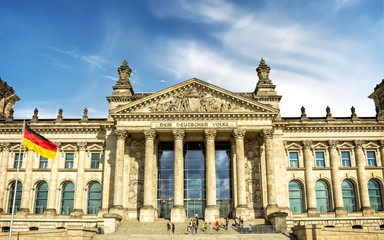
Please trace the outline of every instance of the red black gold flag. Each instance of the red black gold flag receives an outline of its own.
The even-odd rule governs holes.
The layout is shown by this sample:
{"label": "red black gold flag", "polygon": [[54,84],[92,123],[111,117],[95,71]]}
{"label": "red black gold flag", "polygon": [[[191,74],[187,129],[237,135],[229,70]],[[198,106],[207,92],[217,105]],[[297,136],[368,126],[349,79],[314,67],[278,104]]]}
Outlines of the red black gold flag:
{"label": "red black gold flag", "polygon": [[26,124],[25,123],[25,128],[24,132],[23,143],[22,145],[28,148],[33,150],[40,155],[49,159],[54,159],[56,155],[57,151],[57,145],[38,134],[34,131]]}

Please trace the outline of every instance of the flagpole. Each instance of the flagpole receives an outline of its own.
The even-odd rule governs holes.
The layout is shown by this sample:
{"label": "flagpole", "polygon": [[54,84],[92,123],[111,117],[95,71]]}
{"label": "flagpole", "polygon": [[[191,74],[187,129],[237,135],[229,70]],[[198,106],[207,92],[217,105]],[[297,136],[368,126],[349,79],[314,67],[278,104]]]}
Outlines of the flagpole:
{"label": "flagpole", "polygon": [[23,140],[24,136],[25,124],[25,120],[23,120],[23,125],[21,141],[20,146],[18,158],[17,164],[17,168],[15,184],[13,200],[12,211],[11,218],[10,229],[9,236],[9,240],[11,240],[12,234],[13,221],[14,217],[15,209],[15,205],[17,192],[17,188],[18,180],[19,170],[21,154]]}

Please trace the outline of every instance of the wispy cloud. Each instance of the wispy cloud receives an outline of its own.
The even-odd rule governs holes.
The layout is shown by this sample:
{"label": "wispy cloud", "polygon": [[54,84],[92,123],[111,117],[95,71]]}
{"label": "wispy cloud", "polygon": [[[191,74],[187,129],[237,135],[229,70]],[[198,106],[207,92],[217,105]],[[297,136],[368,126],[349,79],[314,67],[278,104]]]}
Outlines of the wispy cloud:
{"label": "wispy cloud", "polygon": [[82,54],[75,50],[70,50],[60,49],[55,47],[51,47],[49,48],[60,53],[62,53],[70,56],[80,60],[86,63],[92,67],[95,67],[101,69],[106,62],[103,57],[96,55],[88,55]]}
{"label": "wispy cloud", "polygon": [[111,76],[107,75],[104,75],[105,78],[115,81],[118,81],[118,77]]}

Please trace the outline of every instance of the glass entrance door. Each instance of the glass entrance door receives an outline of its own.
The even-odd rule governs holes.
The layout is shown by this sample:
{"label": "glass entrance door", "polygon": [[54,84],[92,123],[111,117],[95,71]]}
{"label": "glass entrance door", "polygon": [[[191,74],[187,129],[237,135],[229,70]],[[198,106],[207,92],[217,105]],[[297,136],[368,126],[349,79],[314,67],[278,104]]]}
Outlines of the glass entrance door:
{"label": "glass entrance door", "polygon": [[188,218],[193,218],[197,212],[199,217],[203,217],[204,212],[205,208],[205,147],[203,142],[187,142],[184,147],[184,189],[185,207]]}

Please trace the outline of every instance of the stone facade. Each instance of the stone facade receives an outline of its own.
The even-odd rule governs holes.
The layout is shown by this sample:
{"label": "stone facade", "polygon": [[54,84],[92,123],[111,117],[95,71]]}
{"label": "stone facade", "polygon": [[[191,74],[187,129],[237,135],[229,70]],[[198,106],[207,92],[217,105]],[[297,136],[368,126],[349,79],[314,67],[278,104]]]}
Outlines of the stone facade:
{"label": "stone facade", "polygon": [[[172,199],[163,199],[172,202],[171,208],[166,211],[173,222],[185,222],[190,206],[187,202],[185,172],[186,143],[201,143],[204,147],[204,181],[202,214],[204,219],[211,222],[223,215],[223,208],[218,202],[218,187],[229,189],[229,216],[247,219],[263,218],[276,222],[284,222],[289,228],[295,225],[317,225],[341,227],[360,225],[379,230],[380,226],[384,227],[383,190],[384,155],[383,84],[378,85],[370,96],[375,102],[377,116],[360,118],[352,107],[350,118],[333,117],[330,108],[326,108],[326,116],[322,118],[307,117],[303,107],[301,117],[285,118],[280,116],[279,103],[280,99],[269,77],[270,68],[263,59],[256,70],[259,79],[254,92],[235,93],[194,78],[155,93],[135,93],[129,79],[132,71],[125,60],[118,70],[119,78],[108,100],[110,104],[109,115],[104,119],[88,119],[86,108],[81,119],[65,119],[61,108],[55,120],[39,119],[37,108],[31,119],[26,119],[30,127],[58,145],[58,155],[45,165],[37,154],[22,147],[23,158],[19,178],[22,188],[18,196],[22,195],[16,216],[15,228],[25,231],[32,228],[45,229],[66,228],[74,224],[85,227],[104,226],[105,232],[112,232],[121,219],[137,219],[142,222],[154,222],[159,216],[159,190],[160,186],[159,171],[160,147],[162,143],[171,143],[173,156],[171,185]],[[3,107],[0,124],[0,227],[6,229],[9,225],[10,194],[14,192],[11,187],[16,178],[15,159],[19,151],[23,120],[12,118],[11,110],[15,101],[19,100],[14,91],[1,80],[1,102]],[[220,186],[217,146],[228,142],[229,174]],[[346,180],[351,183],[350,196],[344,195]],[[372,179],[379,185],[372,190]],[[322,182],[325,190],[317,187]],[[49,186],[43,191],[42,187],[45,183]]]}

